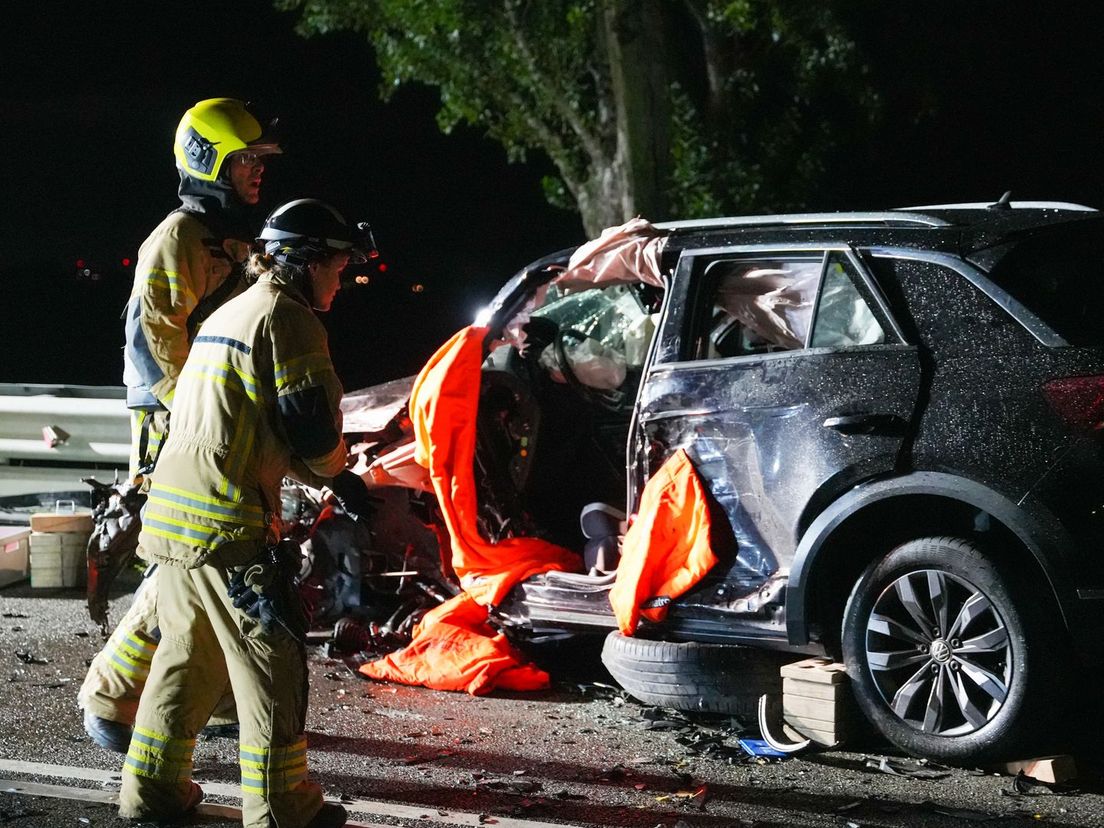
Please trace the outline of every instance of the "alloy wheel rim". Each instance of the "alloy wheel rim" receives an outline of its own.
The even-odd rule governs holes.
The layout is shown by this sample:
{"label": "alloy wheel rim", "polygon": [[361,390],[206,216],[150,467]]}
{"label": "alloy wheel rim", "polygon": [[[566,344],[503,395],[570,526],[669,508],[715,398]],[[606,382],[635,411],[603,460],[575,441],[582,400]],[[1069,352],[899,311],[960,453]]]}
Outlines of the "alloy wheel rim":
{"label": "alloy wheel rim", "polygon": [[877,597],[866,624],[865,645],[868,670],[882,698],[892,713],[907,725],[923,733],[940,736],[964,736],[979,730],[998,714],[1008,696],[1013,674],[1013,650],[1007,627],[996,605],[985,593],[963,578],[935,569],[914,570],[897,578]]}

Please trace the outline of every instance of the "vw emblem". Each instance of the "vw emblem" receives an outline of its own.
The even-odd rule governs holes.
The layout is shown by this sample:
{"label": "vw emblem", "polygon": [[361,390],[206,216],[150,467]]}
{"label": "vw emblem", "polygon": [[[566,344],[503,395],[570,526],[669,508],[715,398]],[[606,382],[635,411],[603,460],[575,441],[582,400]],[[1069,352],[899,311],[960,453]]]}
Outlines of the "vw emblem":
{"label": "vw emblem", "polygon": [[938,663],[942,664],[949,661],[952,653],[950,646],[942,639],[935,639],[930,646],[930,656]]}

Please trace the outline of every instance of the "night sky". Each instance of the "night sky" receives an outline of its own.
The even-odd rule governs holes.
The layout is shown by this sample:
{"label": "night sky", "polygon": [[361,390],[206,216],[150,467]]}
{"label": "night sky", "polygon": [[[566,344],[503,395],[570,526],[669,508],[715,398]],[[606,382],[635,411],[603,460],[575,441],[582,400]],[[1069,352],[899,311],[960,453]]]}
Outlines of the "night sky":
{"label": "night sky", "polygon": [[[294,16],[275,12],[268,0],[146,2],[48,2],[5,4],[5,42],[0,51],[0,276],[6,292],[0,310],[0,382],[119,384],[121,375],[122,311],[133,275],[132,261],[143,238],[177,202],[171,140],[180,114],[198,99],[225,95],[257,101],[281,118],[287,154],[269,165],[257,223],[276,204],[302,195],[328,199],[354,220],[371,221],[388,270],[341,294],[326,320],[338,372],[349,389],[412,373],[448,334],[468,322],[511,272],[542,254],[584,240],[578,217],[545,204],[538,181],[551,168],[538,157],[528,165],[508,165],[503,150],[470,127],[442,136],[435,127],[436,92],[422,87],[402,88],[388,105],[377,100],[378,77],[367,42],[352,33],[305,39],[293,33]],[[809,197],[809,209],[874,209],[935,201],[994,200],[1009,188],[1018,199],[1057,199],[1104,205],[1104,168],[1099,161],[1104,133],[1104,99],[1098,82],[1104,37],[1095,3],[981,2],[898,3],[887,0],[851,4],[859,39],[886,105],[879,123],[833,158],[831,179]],[[100,278],[78,279],[78,259]]]}

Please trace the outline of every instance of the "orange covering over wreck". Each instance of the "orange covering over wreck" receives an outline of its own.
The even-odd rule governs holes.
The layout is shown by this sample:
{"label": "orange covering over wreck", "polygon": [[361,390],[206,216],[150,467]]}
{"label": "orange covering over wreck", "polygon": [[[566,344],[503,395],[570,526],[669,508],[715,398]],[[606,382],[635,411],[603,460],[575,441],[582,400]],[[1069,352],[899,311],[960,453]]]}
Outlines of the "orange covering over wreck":
{"label": "orange covering over wreck", "polygon": [[[549,570],[580,571],[582,561],[576,553],[537,538],[508,538],[494,545],[483,538],[477,529],[477,495],[473,467],[485,328],[464,328],[436,352],[416,379],[411,395],[410,414],[416,441],[416,461],[427,469],[450,536],[451,562],[465,592],[428,613],[415,629],[414,638],[406,648],[360,667],[360,673],[371,678],[481,695],[494,689],[533,690],[548,687],[549,675],[528,663],[487,622],[487,607],[498,603],[517,582]],[[709,542],[710,525],[704,490],[685,452],[679,450],[656,472],[643,491],[638,518],[628,530],[611,600],[621,631],[632,635],[641,615],[657,621],[666,613],[666,606],[641,611],[641,603],[656,597],[673,599],[692,587],[716,561]]]}

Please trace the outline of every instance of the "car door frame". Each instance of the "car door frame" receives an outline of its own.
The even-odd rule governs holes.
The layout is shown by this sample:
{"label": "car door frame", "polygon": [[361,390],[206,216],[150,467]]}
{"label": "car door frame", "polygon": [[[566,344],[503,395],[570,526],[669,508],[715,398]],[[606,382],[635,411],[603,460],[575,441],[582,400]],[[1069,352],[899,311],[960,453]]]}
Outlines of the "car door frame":
{"label": "car door frame", "polygon": [[[682,349],[694,310],[686,300],[691,293],[692,275],[697,261],[702,258],[726,255],[742,257],[820,253],[824,259],[812,312],[817,313],[829,255],[834,252],[844,253],[860,277],[862,285],[860,292],[868,304],[873,300],[871,310],[885,331],[897,340],[892,344],[915,348],[915,343],[910,342],[892,313],[888,301],[855,245],[842,241],[799,242],[709,246],[682,249],[672,273],[664,275],[664,295],[659,314],[659,321],[643,367],[641,380],[630,421],[626,450],[626,501],[630,514],[638,504],[645,480],[641,478],[640,455],[633,444],[640,429],[640,408],[642,393],[652,373],[661,365],[665,369],[683,364],[701,364],[708,360],[686,360]],[[804,353],[815,351],[832,352],[839,348],[809,349],[807,344],[815,329],[815,318],[807,334],[806,347],[798,350]],[[724,360],[761,358],[761,354],[742,357],[731,357]]]}
{"label": "car door frame", "polygon": [[[699,368],[714,363],[728,365],[741,361],[752,363],[840,353],[853,353],[859,348],[870,350],[894,349],[910,353],[916,361],[915,383],[919,381],[919,361],[916,357],[916,344],[909,341],[892,313],[879,285],[853,245],[838,241],[711,246],[683,250],[667,280],[661,315],[645,365],[641,385],[634,406],[626,448],[627,484],[626,502],[631,513],[637,507],[644,482],[645,435],[641,417],[647,386],[657,372],[668,373],[682,366]],[[820,276],[804,348],[770,354],[755,354],[711,360],[685,359],[692,346],[691,335],[699,333],[695,328],[705,268],[713,261],[721,259],[783,259],[803,254],[820,257]],[[885,344],[808,348],[815,330],[821,295],[829,264],[838,254],[851,265],[853,273],[849,277],[885,334]],[[684,632],[700,635],[711,630],[712,641],[762,641],[777,637],[779,646],[785,646],[785,610],[772,614],[773,620],[765,629],[741,631],[745,624],[719,626],[703,619],[695,620],[672,618],[672,623]],[[783,610],[787,590],[770,586],[789,577],[788,559],[759,591],[765,603],[778,603]],[[792,542],[795,552],[802,529],[816,516],[801,514]],[[805,508],[822,509],[831,502],[831,496],[814,504],[811,499]],[[855,484],[847,483],[841,491]],[[689,407],[686,414],[696,413]]]}

